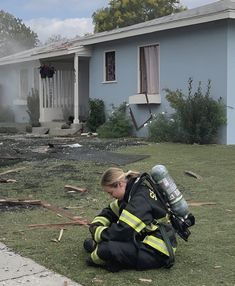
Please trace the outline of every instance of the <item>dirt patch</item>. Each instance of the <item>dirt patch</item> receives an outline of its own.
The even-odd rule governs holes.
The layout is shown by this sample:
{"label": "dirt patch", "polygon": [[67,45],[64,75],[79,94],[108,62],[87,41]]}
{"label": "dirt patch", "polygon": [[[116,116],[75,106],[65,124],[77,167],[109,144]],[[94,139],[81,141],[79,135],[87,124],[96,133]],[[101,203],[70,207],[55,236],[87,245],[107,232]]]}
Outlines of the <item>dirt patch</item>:
{"label": "dirt patch", "polygon": [[144,140],[134,138],[108,139],[101,139],[94,137],[85,138],[83,137],[78,137],[70,138],[42,136],[10,135],[2,135],[0,138],[0,166],[12,165],[22,161],[36,161],[53,159],[70,160],[74,160],[91,161],[99,163],[108,163],[112,164],[123,165],[149,157],[145,155],[137,155],[135,154],[125,155],[114,152],[118,149],[124,148],[128,146],[133,146],[147,144]]}

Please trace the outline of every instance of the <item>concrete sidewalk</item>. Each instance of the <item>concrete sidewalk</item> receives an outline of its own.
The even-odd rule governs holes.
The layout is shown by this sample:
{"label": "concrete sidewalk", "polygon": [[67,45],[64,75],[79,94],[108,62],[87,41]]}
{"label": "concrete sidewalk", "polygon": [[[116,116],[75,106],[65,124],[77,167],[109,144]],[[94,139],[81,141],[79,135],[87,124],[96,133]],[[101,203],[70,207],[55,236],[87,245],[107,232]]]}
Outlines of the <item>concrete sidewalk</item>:
{"label": "concrete sidewalk", "polygon": [[36,263],[32,260],[21,256],[15,253],[11,250],[4,244],[0,243],[0,286],[17,286],[21,285],[30,286],[83,286],[63,276],[53,272],[40,265]]}

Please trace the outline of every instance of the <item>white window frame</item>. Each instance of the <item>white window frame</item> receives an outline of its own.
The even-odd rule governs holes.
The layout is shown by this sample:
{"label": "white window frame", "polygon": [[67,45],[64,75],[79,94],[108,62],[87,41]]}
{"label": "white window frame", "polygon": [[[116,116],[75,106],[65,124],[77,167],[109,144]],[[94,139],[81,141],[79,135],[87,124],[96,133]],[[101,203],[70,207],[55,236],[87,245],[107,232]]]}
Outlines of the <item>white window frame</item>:
{"label": "white window frame", "polygon": [[[108,50],[104,51],[103,58],[103,83],[116,83],[117,81],[117,72],[116,74],[117,68],[116,54],[116,50],[112,49],[113,50]],[[115,67],[115,79],[113,80],[107,80],[106,75],[107,74],[106,71],[106,54],[108,53],[112,53],[110,52],[114,52],[114,57],[115,63],[114,61]]]}
{"label": "white window frame", "polygon": [[159,89],[157,93],[154,94],[160,94],[160,44],[158,43],[148,43],[150,44],[142,45],[137,47],[138,49],[137,58],[138,56],[137,60],[138,64],[137,81],[138,85],[137,89],[138,91],[136,92],[141,93],[141,89],[140,72],[140,49],[143,48],[153,46],[157,46],[159,47],[158,60],[159,78],[158,77],[159,85]]}

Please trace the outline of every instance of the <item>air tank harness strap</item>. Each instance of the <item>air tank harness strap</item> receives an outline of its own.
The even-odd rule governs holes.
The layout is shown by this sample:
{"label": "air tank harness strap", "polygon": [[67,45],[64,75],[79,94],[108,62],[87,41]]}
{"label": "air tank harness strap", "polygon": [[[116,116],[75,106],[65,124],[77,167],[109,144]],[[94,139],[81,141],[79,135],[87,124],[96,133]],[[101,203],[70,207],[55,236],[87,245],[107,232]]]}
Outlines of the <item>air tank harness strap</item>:
{"label": "air tank harness strap", "polygon": [[167,249],[169,253],[169,257],[166,264],[166,268],[169,268],[173,266],[175,261],[175,257],[173,249],[167,233],[165,228],[164,224],[159,223],[159,229],[161,233],[163,239],[166,245]]}

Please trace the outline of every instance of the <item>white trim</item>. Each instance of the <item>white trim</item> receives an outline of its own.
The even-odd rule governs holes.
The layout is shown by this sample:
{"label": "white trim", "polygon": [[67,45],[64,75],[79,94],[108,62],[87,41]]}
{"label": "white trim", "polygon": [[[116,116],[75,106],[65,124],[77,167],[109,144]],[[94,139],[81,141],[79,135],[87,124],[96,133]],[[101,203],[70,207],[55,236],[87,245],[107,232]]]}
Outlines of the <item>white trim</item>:
{"label": "white trim", "polygon": [[[129,104],[145,104],[149,103],[147,102],[145,94],[139,94],[135,95],[129,96]],[[148,100],[150,104],[161,104],[161,95],[159,94],[147,94]]]}

